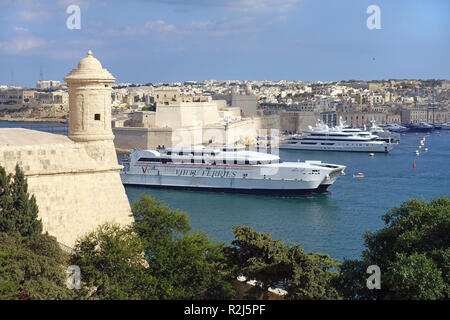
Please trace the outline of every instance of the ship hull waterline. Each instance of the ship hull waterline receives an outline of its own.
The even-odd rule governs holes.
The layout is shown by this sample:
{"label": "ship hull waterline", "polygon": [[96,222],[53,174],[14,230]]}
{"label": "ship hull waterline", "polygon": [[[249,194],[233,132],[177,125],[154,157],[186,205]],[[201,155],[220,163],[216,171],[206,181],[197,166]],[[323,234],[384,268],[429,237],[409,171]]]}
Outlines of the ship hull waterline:
{"label": "ship hull waterline", "polygon": [[[279,197],[302,198],[310,196],[314,194],[322,194],[329,193],[327,190],[332,183],[324,184],[319,184],[316,182],[302,181],[293,181],[287,185],[285,183],[291,181],[282,181],[285,186],[281,187],[275,186],[282,180],[270,180],[268,179],[260,181],[260,185],[251,187],[243,185],[243,181],[236,181],[233,183],[232,179],[222,178],[219,185],[216,180],[214,184],[209,183],[197,183],[193,182],[182,184],[167,181],[168,176],[144,176],[129,174],[121,174],[123,184],[127,186],[136,186],[160,189],[164,189],[190,191],[196,191],[218,193],[245,194],[250,195],[261,195]],[[273,183],[272,187],[266,186]],[[252,183],[254,184],[254,178]]]}

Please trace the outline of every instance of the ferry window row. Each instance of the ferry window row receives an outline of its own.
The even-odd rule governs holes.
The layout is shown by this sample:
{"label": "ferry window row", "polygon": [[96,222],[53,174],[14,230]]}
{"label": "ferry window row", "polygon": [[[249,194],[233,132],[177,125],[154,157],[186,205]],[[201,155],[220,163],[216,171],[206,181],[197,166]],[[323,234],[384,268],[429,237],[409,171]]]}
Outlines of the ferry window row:
{"label": "ferry window row", "polygon": [[[175,162],[176,163],[190,163],[194,164],[196,163],[200,164],[200,163],[204,164],[209,163],[204,160],[203,158],[202,160],[198,159],[186,159],[184,160],[180,159],[176,161],[171,160],[173,159],[167,158],[154,158],[143,157],[139,158],[138,162],[145,162],[162,163],[162,164]],[[214,165],[227,164],[236,164],[234,165],[242,164],[246,165],[255,164],[259,165],[266,164],[270,164],[273,162],[271,161],[252,161],[252,163],[248,160],[243,161],[233,160],[228,160],[225,159],[221,160],[216,160],[208,164]]]}
{"label": "ferry window row", "polygon": [[181,155],[179,156],[186,155],[194,155],[199,156],[210,155],[215,156],[216,154],[217,153],[213,151],[211,152],[175,152],[169,151],[165,154],[170,155]]}

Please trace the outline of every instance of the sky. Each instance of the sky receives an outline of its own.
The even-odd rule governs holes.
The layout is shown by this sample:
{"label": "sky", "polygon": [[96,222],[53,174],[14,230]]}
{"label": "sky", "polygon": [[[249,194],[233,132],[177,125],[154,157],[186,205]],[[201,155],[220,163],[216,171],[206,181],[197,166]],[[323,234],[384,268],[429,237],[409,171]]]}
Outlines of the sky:
{"label": "sky", "polygon": [[[224,80],[272,80],[335,81],[355,79],[365,80],[398,79],[450,79],[450,0],[194,0],[131,0],[127,1],[101,0],[0,0],[0,85],[14,85],[34,87],[42,68],[45,80],[62,80],[90,50],[116,78],[118,83],[161,83],[211,79]],[[80,29],[69,29],[66,23],[72,13],[65,10],[74,3],[80,7]],[[368,29],[367,21],[374,13],[366,11],[371,4],[380,8],[380,29]]]}

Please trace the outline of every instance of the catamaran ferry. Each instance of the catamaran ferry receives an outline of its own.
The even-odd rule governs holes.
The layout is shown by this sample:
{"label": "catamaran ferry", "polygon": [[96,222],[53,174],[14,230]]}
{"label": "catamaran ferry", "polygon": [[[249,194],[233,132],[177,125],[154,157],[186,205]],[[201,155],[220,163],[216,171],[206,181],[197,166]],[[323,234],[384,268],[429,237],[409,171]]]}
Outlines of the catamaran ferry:
{"label": "catamaran ferry", "polygon": [[201,146],[195,147],[168,148],[153,150],[132,150],[130,155],[120,161],[124,167],[121,172],[122,182],[126,185],[140,185],[178,189],[255,194],[262,194],[293,197],[314,193],[321,193],[326,192],[328,187],[334,183],[340,175],[344,173],[345,166],[325,163],[318,161],[292,162],[280,162],[279,156],[260,152],[248,151],[243,148],[209,148]]}

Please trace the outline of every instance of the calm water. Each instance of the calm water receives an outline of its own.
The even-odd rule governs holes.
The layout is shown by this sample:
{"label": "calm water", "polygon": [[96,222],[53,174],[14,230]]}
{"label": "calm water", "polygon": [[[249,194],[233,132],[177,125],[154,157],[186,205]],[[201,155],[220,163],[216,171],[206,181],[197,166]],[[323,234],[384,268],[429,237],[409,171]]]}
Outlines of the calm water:
{"label": "calm water", "polygon": [[67,134],[68,125],[57,122],[35,122],[7,121],[0,121],[0,128],[24,128],[52,133],[59,134]]}
{"label": "calm water", "polygon": [[[234,238],[231,226],[237,225],[248,225],[261,232],[273,233],[274,238],[280,238],[302,244],[307,251],[326,253],[337,259],[358,257],[363,249],[362,234],[369,230],[374,231],[384,226],[380,218],[389,209],[412,197],[426,200],[450,193],[450,132],[442,130],[439,137],[434,131],[425,142],[428,152],[421,151],[419,158],[413,154],[425,133],[408,133],[402,137],[402,142],[390,154],[377,154],[372,158],[366,153],[348,153],[281,150],[280,155],[283,161],[317,160],[346,165],[346,176],[341,176],[329,190],[331,194],[314,196],[313,198],[299,199],[244,195],[169,190],[140,187],[126,187],[126,191],[131,204],[137,200],[142,192],[164,201],[172,209],[179,208],[187,212],[194,229],[202,230],[217,240],[229,242]],[[42,130],[47,131],[46,126],[62,127],[60,123],[44,123],[36,124],[0,121],[0,127],[17,127],[44,126]],[[355,179],[352,175],[360,171],[366,176],[362,179]],[[414,159],[416,163],[416,168],[411,167]]]}
{"label": "calm water", "polygon": [[[448,195],[450,191],[450,133],[443,131],[439,136],[433,132],[424,144],[429,150],[416,157],[414,152],[424,134],[408,133],[402,137],[402,142],[389,154],[377,154],[372,158],[366,153],[351,153],[280,150],[280,156],[283,161],[317,160],[346,165],[346,176],[341,176],[329,190],[332,194],[318,195],[313,198],[301,199],[186,191],[178,191],[140,187],[125,187],[131,203],[137,200],[142,192],[164,201],[171,208],[180,208],[188,213],[193,227],[204,231],[215,239],[230,242],[233,238],[232,225],[245,225],[253,227],[256,231],[272,233],[274,237],[303,244],[304,248],[309,251],[327,253],[338,259],[359,257],[363,247],[362,234],[369,230],[374,231],[383,227],[383,223],[380,218],[389,209],[412,197],[428,200],[443,195]],[[362,179],[353,178],[353,173],[362,172],[366,176]],[[416,168],[411,167],[416,160]]]}

